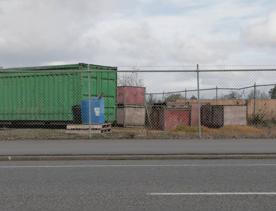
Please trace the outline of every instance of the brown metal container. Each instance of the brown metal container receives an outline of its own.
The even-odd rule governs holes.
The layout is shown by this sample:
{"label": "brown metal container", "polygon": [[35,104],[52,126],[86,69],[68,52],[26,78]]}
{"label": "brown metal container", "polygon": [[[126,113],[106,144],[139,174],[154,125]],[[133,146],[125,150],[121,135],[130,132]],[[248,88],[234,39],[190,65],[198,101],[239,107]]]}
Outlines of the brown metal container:
{"label": "brown metal container", "polygon": [[201,108],[201,124],[204,126],[211,128],[220,128],[224,126],[224,107],[221,105],[211,105],[207,104],[209,105],[202,105]]}
{"label": "brown metal container", "polygon": [[150,115],[150,125],[152,129],[167,130],[171,130],[175,129],[179,126],[190,126],[191,122],[191,107],[189,106],[184,106],[178,107],[168,106],[165,104],[158,104],[160,105],[155,105],[152,107],[152,111]]}
{"label": "brown metal container", "polygon": [[117,104],[126,105],[139,105],[144,106],[145,102],[145,87],[126,86],[119,86],[121,87],[117,87]]}
{"label": "brown metal container", "polygon": [[117,109],[117,124],[120,126],[128,127],[137,126],[145,126],[145,108],[144,106],[140,106],[128,105],[126,106],[118,106]]}

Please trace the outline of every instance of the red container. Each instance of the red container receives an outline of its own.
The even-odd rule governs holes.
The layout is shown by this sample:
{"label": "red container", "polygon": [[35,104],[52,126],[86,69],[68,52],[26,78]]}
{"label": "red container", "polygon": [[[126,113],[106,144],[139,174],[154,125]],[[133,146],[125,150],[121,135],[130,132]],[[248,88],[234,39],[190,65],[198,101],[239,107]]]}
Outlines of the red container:
{"label": "red container", "polygon": [[167,130],[171,130],[175,129],[179,126],[190,126],[191,124],[191,110],[190,106],[188,106],[180,108],[179,107],[175,108],[171,107],[167,107],[166,105],[156,105],[158,106],[153,106],[151,110],[150,119],[149,123],[152,129]]}
{"label": "red container", "polygon": [[190,110],[182,109],[165,109],[164,118],[165,119],[164,124],[164,130],[171,130],[175,129],[179,126],[190,126],[190,120],[191,112]]}
{"label": "red container", "polygon": [[119,86],[121,87],[117,87],[117,104],[126,105],[144,105],[145,103],[145,87],[126,86]]}

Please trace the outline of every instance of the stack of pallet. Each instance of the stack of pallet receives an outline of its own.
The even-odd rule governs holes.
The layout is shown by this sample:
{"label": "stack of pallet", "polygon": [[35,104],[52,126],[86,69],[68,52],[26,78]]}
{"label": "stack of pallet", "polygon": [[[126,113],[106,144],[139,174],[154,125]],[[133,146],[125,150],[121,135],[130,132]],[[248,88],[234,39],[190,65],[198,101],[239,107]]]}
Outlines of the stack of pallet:
{"label": "stack of pallet", "polygon": [[117,87],[117,124],[121,126],[128,127],[137,127],[135,126],[143,127],[145,124],[145,87],[127,86],[119,86],[121,87]]}
{"label": "stack of pallet", "polygon": [[67,133],[78,134],[82,134],[91,133],[100,134],[104,133],[111,132],[111,124],[109,123],[104,123],[106,124],[92,125],[77,124],[75,125],[67,125]]}

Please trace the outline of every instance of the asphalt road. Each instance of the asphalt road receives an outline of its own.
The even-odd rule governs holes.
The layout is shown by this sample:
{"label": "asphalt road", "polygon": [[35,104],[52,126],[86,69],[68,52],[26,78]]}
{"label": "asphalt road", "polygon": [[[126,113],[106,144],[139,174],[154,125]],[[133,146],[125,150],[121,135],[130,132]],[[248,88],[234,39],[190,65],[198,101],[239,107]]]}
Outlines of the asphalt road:
{"label": "asphalt road", "polygon": [[92,154],[96,155],[109,154],[174,154],[197,153],[272,153],[276,153],[276,139],[254,139],[212,140],[210,139],[204,140],[133,140],[128,140],[56,140],[36,141],[38,140],[30,141],[27,140],[23,141],[0,141],[0,155],[42,155],[49,154],[47,155],[56,154]]}
{"label": "asphalt road", "polygon": [[18,210],[22,211],[43,210],[56,210],[60,211],[79,210],[116,210],[121,211],[144,210],[157,211],[208,210],[212,211],[217,210],[249,211],[276,210],[276,160],[196,160],[192,161],[187,160],[183,161],[101,161],[41,162],[0,162],[0,200],[1,210]]}

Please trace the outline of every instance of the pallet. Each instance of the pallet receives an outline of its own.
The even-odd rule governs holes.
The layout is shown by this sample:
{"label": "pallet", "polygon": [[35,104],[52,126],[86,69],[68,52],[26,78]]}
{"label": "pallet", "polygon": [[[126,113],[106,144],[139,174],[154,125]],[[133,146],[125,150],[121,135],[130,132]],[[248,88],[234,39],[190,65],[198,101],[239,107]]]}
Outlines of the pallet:
{"label": "pallet", "polygon": [[67,129],[66,133],[76,133],[80,134],[93,133],[98,133],[96,134],[102,133],[106,133],[111,132],[111,124],[109,123],[104,123],[106,124],[96,125],[83,125],[79,124],[67,125]]}
{"label": "pallet", "polygon": [[64,133],[71,134],[84,134],[82,135],[91,134],[103,134],[110,133],[111,131],[111,129],[108,129],[104,130],[66,130],[66,132]]}

